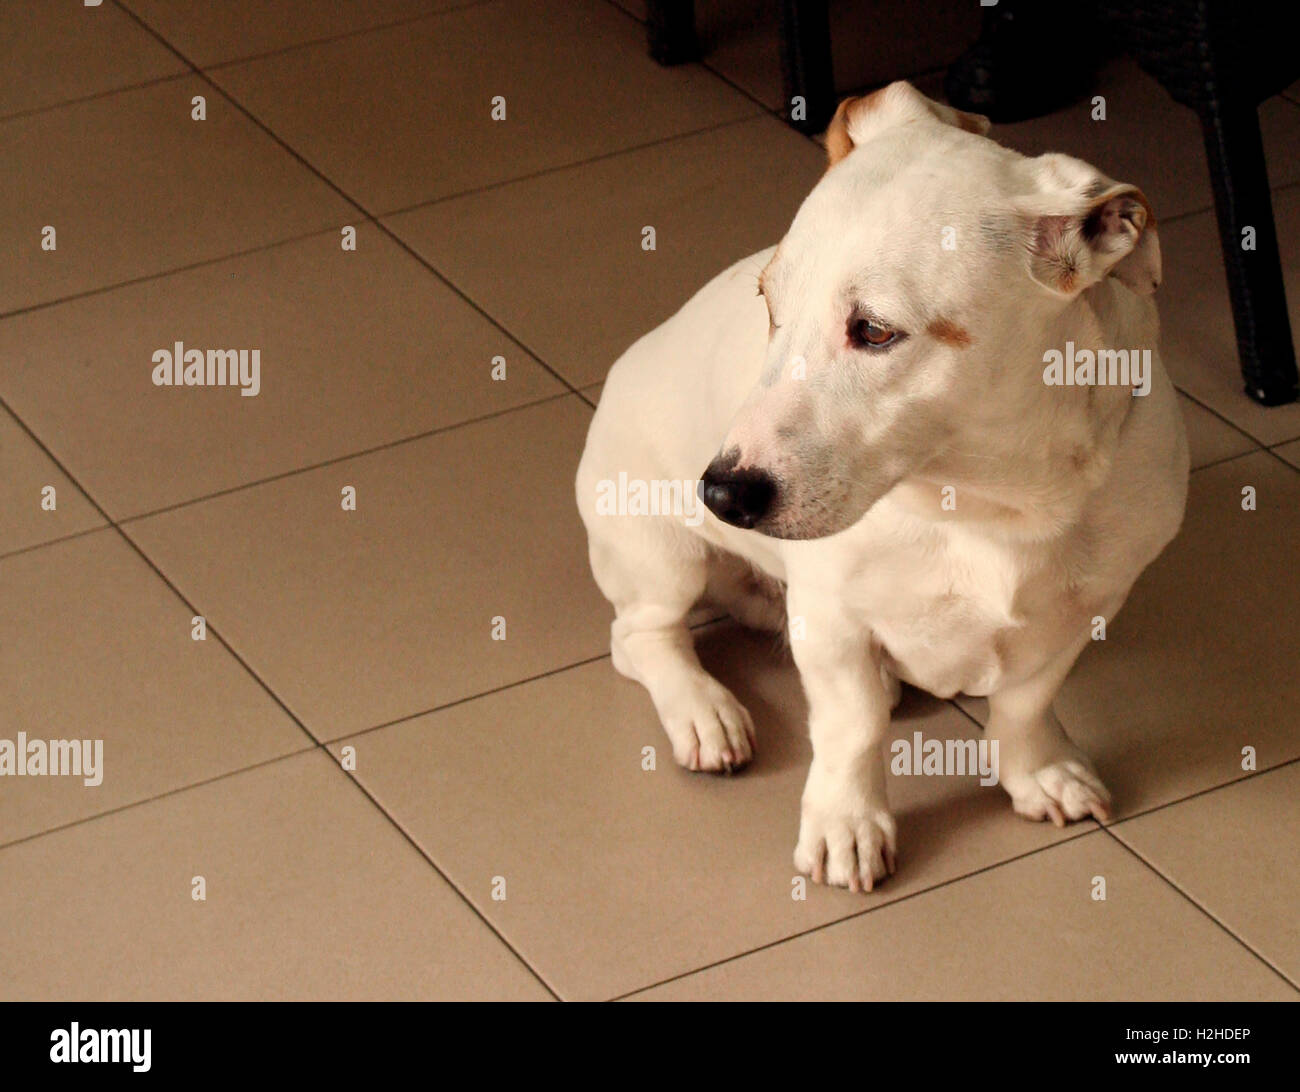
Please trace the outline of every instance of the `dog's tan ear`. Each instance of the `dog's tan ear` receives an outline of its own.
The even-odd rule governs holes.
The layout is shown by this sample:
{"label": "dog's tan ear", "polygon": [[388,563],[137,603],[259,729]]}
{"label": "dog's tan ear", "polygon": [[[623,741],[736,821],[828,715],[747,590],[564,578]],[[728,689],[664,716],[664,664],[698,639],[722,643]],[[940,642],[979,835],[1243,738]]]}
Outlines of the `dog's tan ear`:
{"label": "dog's tan ear", "polygon": [[931,119],[981,135],[988,133],[990,122],[986,117],[961,111],[928,98],[906,81],[898,81],[868,95],[847,98],[841,102],[825,134],[824,141],[828,153],[829,165],[833,166],[861,144],[883,129],[909,121]]}
{"label": "dog's tan ear", "polygon": [[1137,187],[1114,182],[1080,161],[1057,155],[1043,157],[1050,180],[1066,183],[1038,196],[1022,208],[1029,221],[1029,262],[1032,278],[1058,295],[1072,297],[1111,274],[1141,295],[1151,295],[1162,278],[1162,261],[1155,220],[1149,201]]}

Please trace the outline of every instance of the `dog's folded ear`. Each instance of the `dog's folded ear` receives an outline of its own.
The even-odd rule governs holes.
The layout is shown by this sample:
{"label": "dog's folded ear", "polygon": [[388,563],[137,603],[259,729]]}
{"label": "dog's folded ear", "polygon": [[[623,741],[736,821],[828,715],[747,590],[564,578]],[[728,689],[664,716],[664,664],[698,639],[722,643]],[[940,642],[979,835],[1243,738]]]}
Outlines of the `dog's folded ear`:
{"label": "dog's folded ear", "polygon": [[1151,295],[1161,282],[1162,268],[1160,248],[1151,206],[1138,187],[1115,182],[1081,161],[1054,154],[1039,157],[1045,190],[1022,203],[1019,210],[1026,223],[1030,276],[1056,294],[1071,298],[1111,274],[1141,295]]}
{"label": "dog's folded ear", "polygon": [[868,95],[847,98],[841,102],[825,134],[824,141],[828,153],[829,165],[833,166],[860,145],[885,128],[915,120],[935,120],[981,135],[988,133],[991,124],[985,116],[960,111],[928,98],[906,81],[898,81]]}

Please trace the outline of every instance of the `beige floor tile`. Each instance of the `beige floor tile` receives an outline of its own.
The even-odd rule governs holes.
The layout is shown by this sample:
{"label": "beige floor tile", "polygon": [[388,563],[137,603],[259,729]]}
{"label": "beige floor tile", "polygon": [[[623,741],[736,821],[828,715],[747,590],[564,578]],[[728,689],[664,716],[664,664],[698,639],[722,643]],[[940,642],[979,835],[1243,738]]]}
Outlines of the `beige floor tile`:
{"label": "beige floor tile", "polygon": [[123,0],[126,5],[199,68],[258,55],[464,5],[468,0],[224,0],[218,5],[205,0]]}
{"label": "beige floor tile", "polygon": [[37,109],[188,71],[184,64],[112,2],[89,8],[81,2],[35,3],[30,0],[0,0],[0,20],[6,45],[0,69],[0,117]]}
{"label": "beige floor tile", "polygon": [[[10,257],[0,266],[0,311],[8,311],[210,259],[354,220],[345,202],[199,78],[183,78],[0,122],[0,206],[7,211],[0,229],[0,249]],[[207,121],[191,121],[191,98],[206,95]],[[57,250],[42,250],[44,227],[55,227]]]}
{"label": "beige floor tile", "polygon": [[[0,323],[0,392],[115,519],[138,514],[563,392],[565,387],[376,227],[357,223],[357,250],[344,251],[336,231],[25,314]],[[260,390],[246,398],[235,388],[154,386],[154,351],[171,350],[178,339],[188,348],[260,350]],[[506,358],[506,380],[492,380],[493,357]]]}
{"label": "beige floor tile", "polygon": [[[759,999],[946,1000],[1295,1000],[1296,991],[1104,833],[1095,833],[948,886],[678,980],[637,996],[642,1000]],[[1095,876],[1106,879],[1106,900],[1093,899]]]}
{"label": "beige floor tile", "polygon": [[1179,399],[1187,432],[1190,451],[1190,464],[1193,469],[1255,450],[1257,446],[1252,440],[1185,395],[1180,394]]}
{"label": "beige floor tile", "polygon": [[[1255,746],[1260,770],[1300,757],[1300,702],[1295,669],[1295,649],[1300,646],[1300,590],[1293,578],[1296,536],[1300,533],[1300,475],[1262,451],[1193,474],[1187,514],[1180,535],[1139,579],[1126,605],[1108,627],[1107,638],[1084,651],[1057,699],[1056,711],[1069,732],[1095,760],[1114,797],[1118,816],[1131,815],[1243,777],[1241,747]],[[988,718],[985,701],[962,698],[961,704],[982,723]],[[1242,511],[1242,489],[1249,484],[1257,489],[1257,511]]]}
{"label": "beige floor tile", "polygon": [[[9,413],[0,408],[0,464],[4,469],[0,477],[0,511],[5,515],[0,527],[0,556],[74,534],[104,524],[103,519],[71,480],[66,477]],[[44,507],[47,486],[55,490],[49,500],[54,509]]]}
{"label": "beige floor tile", "polygon": [[[999,142],[1031,155],[1060,151],[1087,161],[1117,180],[1139,186],[1152,203],[1158,220],[1163,223],[1173,217],[1213,207],[1213,196],[1199,123],[1193,111],[1174,102],[1153,78],[1143,73],[1133,61],[1124,59],[1105,66],[1090,97],[1059,112],[1025,122],[995,126],[990,135]],[[1275,186],[1300,180],[1300,106],[1279,97],[1267,100],[1259,110],[1271,180]],[[1092,98],[1098,94],[1106,99],[1106,120],[1094,122]],[[1170,296],[1167,277],[1161,298]]]}
{"label": "beige floor tile", "polygon": [[[913,7],[888,0],[844,0],[831,5],[832,64],[836,85],[842,95],[948,65],[980,34],[980,5],[962,0],[945,0],[927,5],[924,33],[917,33],[917,13]],[[783,108],[777,4],[754,4],[747,0],[730,0],[697,5],[697,25],[706,63],[774,110]],[[863,44],[888,42],[888,49],[874,48]]]}
{"label": "beige floor tile", "polygon": [[[760,118],[392,217],[389,225],[508,328],[528,330],[528,344],[573,384],[588,384],[603,378],[610,365],[633,341],[675,312],[697,289],[740,258],[780,241],[800,203],[824,170],[824,152],[772,118]],[[642,248],[643,227],[655,228],[655,251]]]}
{"label": "beige floor tile", "polygon": [[[1263,443],[1270,445],[1300,437],[1300,403],[1266,408],[1251,401],[1244,393],[1232,316],[1214,216],[1208,212],[1161,228],[1165,280],[1157,296],[1161,310],[1163,358],[1174,382]],[[1273,203],[1287,286],[1293,332],[1300,345],[1300,187],[1274,192]]]}
{"label": "beige floor tile", "polygon": [[[904,895],[1084,831],[1082,826],[1063,831],[1015,817],[1001,789],[966,777],[890,777],[891,800],[899,822],[899,873],[871,896],[809,886],[806,902],[792,899],[792,854],[798,827],[799,801],[810,755],[801,688],[793,665],[775,650],[773,639],[723,626],[711,627],[697,638],[705,662],[746,703],[756,720],[760,754],[750,770],[729,779],[689,773],[677,768],[646,693],[616,673],[606,659],[345,741],[356,747],[357,776],[564,998],[607,998]],[[978,730],[950,705],[911,693],[894,724],[899,738],[975,738]],[[491,899],[493,876],[505,877],[507,899]],[[655,771],[641,769],[645,747],[655,748]]]}
{"label": "beige floor tile", "polygon": [[102,739],[102,783],[94,787],[73,776],[6,776],[0,786],[0,844],[303,748],[311,742],[217,639],[192,640],[191,612],[115,532],[107,529],[0,560],[0,737],[14,742],[21,731],[30,739]]}
{"label": "beige floor tile", "polygon": [[[755,112],[758,108],[699,67],[660,69],[647,55],[636,24],[601,0],[583,0],[567,5],[541,5],[517,0],[486,4],[217,71],[212,77],[371,212],[381,213],[700,128]],[[505,98],[506,121],[492,120],[493,99]]]}
{"label": "beige floor tile", "polygon": [[1292,465],[1300,469],[1300,440],[1281,445],[1273,449],[1274,453]]}
{"label": "beige floor tile", "polygon": [[[592,410],[575,396],[567,397],[128,524],[128,532],[188,596],[192,596],[259,674],[318,737],[331,739],[607,652],[611,613],[589,574],[585,536],[573,500],[573,476]],[[342,510],[342,489],[356,490],[356,511]],[[505,618],[505,640],[491,638],[496,617]]]}
{"label": "beige floor tile", "polygon": [[[0,919],[7,936],[23,938],[0,949],[0,996],[6,1000],[467,999],[548,999],[547,991],[327,757],[317,750],[1,850]],[[195,876],[204,877],[206,900],[191,897]]]}
{"label": "beige floor tile", "polygon": [[1300,980],[1300,918],[1296,914],[1295,894],[1300,888],[1300,860],[1296,852],[1296,833],[1300,828],[1300,765],[1292,764],[1115,826],[1113,832],[1232,932],[1294,981]]}

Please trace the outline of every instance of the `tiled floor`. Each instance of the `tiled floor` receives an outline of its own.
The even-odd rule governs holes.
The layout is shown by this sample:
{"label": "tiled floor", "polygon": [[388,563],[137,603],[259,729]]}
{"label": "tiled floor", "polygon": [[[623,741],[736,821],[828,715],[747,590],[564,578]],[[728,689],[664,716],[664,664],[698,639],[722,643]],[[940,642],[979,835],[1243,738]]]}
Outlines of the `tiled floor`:
{"label": "tiled floor", "polygon": [[[591,582],[571,481],[600,382],[613,357],[728,262],[775,241],[822,168],[821,150],[774,120],[771,27],[745,27],[733,2],[709,17],[709,63],[664,71],[645,58],[636,0],[293,1],[107,0],[99,8],[5,1],[0,26],[13,58],[0,68],[0,512],[0,734],[104,740],[103,784],[45,777],[0,780],[0,930],[0,998],[425,997],[1297,998],[1300,972],[1296,830],[1300,823],[1300,589],[1300,406],[1263,410],[1243,398],[1196,123],[1131,64],[1112,64],[1101,78],[1110,121],[1092,122],[1086,104],[994,134],[1023,150],[1066,149],[1146,188],[1162,218],[1164,355],[1182,394],[1195,466],[1186,527],[1068,680],[1057,710],[1091,750],[1116,795],[1117,820],[1058,829],[1017,820],[999,795],[953,779],[894,779],[903,868],[873,896],[814,888],[792,899],[791,853],[808,747],[794,667],[770,641],[716,622],[698,632],[703,657],[757,714],[761,757],[744,776],[720,780],[642,765],[643,746],[666,754],[649,700],[609,666],[606,605]],[[1294,319],[1300,331],[1300,91],[1262,108]],[[260,395],[152,386],[152,352],[175,344],[261,349]],[[894,724],[898,734],[978,737],[985,706],[911,694]],[[1241,511],[1243,486],[1257,488],[1258,510]]]}

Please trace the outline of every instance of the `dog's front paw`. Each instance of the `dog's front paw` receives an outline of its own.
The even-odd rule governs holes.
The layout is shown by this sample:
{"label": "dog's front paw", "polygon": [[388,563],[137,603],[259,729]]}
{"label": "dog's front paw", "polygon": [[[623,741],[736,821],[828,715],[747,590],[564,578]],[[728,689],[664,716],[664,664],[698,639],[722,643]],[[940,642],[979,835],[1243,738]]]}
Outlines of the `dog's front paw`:
{"label": "dog's front paw", "polygon": [[727,688],[708,675],[701,674],[686,688],[670,696],[659,709],[662,722],[673,746],[674,757],[679,764],[693,771],[731,772],[747,764],[754,755],[754,729],[749,713]]}
{"label": "dog's front paw", "polygon": [[1057,827],[1063,827],[1067,820],[1073,821],[1091,816],[1099,821],[1108,820],[1111,816],[1109,793],[1094,771],[1085,761],[1071,759],[1048,764],[1030,774],[1004,779],[1003,786],[1012,798],[1014,810],[1021,815],[1034,820],[1050,819]]}
{"label": "dog's front paw", "polygon": [[848,888],[853,891],[873,891],[874,885],[895,872],[896,850],[896,825],[887,808],[876,804],[877,798],[867,786],[825,783],[831,779],[819,776],[815,763],[803,801],[799,838],[794,857],[795,868],[819,883]]}

